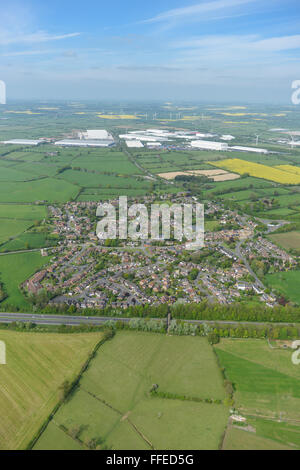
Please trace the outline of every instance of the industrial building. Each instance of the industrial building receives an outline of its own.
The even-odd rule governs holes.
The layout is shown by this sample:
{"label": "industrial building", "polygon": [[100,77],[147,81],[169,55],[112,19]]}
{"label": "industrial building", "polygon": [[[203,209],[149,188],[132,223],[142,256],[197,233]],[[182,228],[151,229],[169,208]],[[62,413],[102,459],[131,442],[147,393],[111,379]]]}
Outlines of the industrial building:
{"label": "industrial building", "polygon": [[235,137],[231,135],[223,135],[219,138],[222,140],[226,141],[230,141],[235,139]]}
{"label": "industrial building", "polygon": [[230,150],[242,151],[247,152],[251,152],[267,154],[270,152],[268,150],[254,147],[235,146],[234,146],[229,148],[231,149]]}
{"label": "industrial building", "polygon": [[114,145],[114,141],[112,140],[87,140],[81,139],[83,140],[69,139],[59,141],[55,142],[56,147],[57,146],[68,147],[72,146],[79,147],[110,147]]}
{"label": "industrial building", "polygon": [[94,130],[96,129],[92,130],[88,130],[85,132],[79,132],[78,135],[79,139],[92,140],[113,140],[113,139],[112,135],[106,130],[102,129]]}
{"label": "industrial building", "polygon": [[156,148],[161,147],[162,144],[159,142],[147,142],[147,147]]}
{"label": "industrial building", "polygon": [[131,133],[118,135],[120,139],[131,140],[136,140],[143,141],[148,142],[146,141],[153,142],[159,141],[162,142],[166,142],[170,140],[165,137],[164,137],[153,135],[149,135],[146,133],[141,132],[139,133]]}
{"label": "industrial building", "polygon": [[220,151],[224,151],[228,150],[228,143],[209,141],[199,140],[195,140],[191,142],[191,147],[201,149],[213,150]]}
{"label": "industrial building", "polygon": [[143,148],[144,146],[141,141],[137,140],[126,140],[126,144],[128,148]]}
{"label": "industrial building", "polygon": [[0,143],[4,144],[23,145],[33,146],[37,146],[45,142],[43,141],[45,140],[40,140],[22,139],[11,139],[13,140],[3,141]]}

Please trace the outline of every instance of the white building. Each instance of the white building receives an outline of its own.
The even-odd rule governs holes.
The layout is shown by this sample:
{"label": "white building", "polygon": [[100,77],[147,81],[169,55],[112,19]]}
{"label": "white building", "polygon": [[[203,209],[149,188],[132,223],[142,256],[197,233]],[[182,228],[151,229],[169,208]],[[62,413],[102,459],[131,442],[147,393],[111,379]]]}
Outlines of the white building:
{"label": "white building", "polygon": [[251,152],[267,154],[270,152],[268,150],[254,147],[235,146],[229,148],[232,150],[234,150],[247,152]]}
{"label": "white building", "polygon": [[223,135],[219,138],[222,140],[226,141],[230,141],[235,139],[235,137],[231,135]]}
{"label": "white building", "polygon": [[154,142],[158,141],[162,142],[169,141],[167,138],[154,135],[148,135],[145,133],[130,133],[128,134],[123,134],[119,135],[120,140],[121,139],[130,140],[138,140],[143,142],[143,141],[147,142],[148,141]]}
{"label": "white building", "polygon": [[144,146],[141,141],[137,140],[126,140],[126,144],[128,148],[143,148]]}
{"label": "white building", "polygon": [[80,139],[93,140],[113,140],[113,137],[106,130],[102,129],[97,129],[99,130],[88,130],[85,132],[78,132],[80,133],[78,135]]}
{"label": "white building", "polygon": [[211,150],[224,151],[228,150],[228,143],[210,141],[200,140],[195,140],[191,142],[191,146],[194,148],[204,149]]}
{"label": "white building", "polygon": [[217,136],[214,134],[208,133],[204,133],[196,132],[196,137],[201,138],[211,138]]}
{"label": "white building", "polygon": [[149,147],[154,147],[152,148],[157,147],[161,147],[162,144],[159,142],[147,142],[146,146],[147,145]]}
{"label": "white building", "polygon": [[41,144],[44,143],[44,140],[40,140],[22,139],[14,139],[10,140],[1,142],[3,144],[8,144],[21,145],[25,145],[36,146]]}
{"label": "white building", "polygon": [[113,145],[115,141],[109,140],[87,140],[81,139],[83,140],[69,139],[59,141],[55,142],[55,145],[58,146],[68,147],[72,146],[83,147],[109,147]]}

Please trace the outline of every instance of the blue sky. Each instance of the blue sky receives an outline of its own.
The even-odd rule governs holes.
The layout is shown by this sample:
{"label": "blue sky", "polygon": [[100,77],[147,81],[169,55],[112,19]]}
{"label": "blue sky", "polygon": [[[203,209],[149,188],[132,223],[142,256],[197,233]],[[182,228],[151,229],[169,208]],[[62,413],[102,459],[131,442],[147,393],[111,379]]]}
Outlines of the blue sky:
{"label": "blue sky", "polygon": [[84,0],[53,0],[49,2],[34,0],[13,1],[0,3],[0,78],[7,83],[8,99],[111,99],[128,101],[133,100],[176,100],[254,102],[289,103],[292,81],[300,78],[300,0],[152,0],[148,3],[137,0]]}

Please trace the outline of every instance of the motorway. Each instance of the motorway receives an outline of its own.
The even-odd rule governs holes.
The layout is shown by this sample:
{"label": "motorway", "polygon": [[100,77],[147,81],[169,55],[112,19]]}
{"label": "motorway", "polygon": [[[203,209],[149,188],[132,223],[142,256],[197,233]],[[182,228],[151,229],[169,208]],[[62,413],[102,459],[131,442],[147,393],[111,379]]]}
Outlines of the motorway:
{"label": "motorway", "polygon": [[[100,317],[94,316],[90,317],[86,316],[56,315],[27,314],[21,313],[0,313],[0,323],[7,323],[18,322],[29,323],[29,322],[42,325],[61,325],[76,326],[85,324],[95,326],[100,326],[109,320],[116,321],[130,322],[131,318],[121,317]],[[196,324],[201,324],[205,323],[210,324],[219,323],[217,324],[232,325],[270,325],[270,322],[251,322],[225,321],[187,320],[183,320],[186,322]],[[291,326],[295,326],[295,323],[272,323],[272,325]],[[154,320],[163,320],[158,318],[157,318]]]}

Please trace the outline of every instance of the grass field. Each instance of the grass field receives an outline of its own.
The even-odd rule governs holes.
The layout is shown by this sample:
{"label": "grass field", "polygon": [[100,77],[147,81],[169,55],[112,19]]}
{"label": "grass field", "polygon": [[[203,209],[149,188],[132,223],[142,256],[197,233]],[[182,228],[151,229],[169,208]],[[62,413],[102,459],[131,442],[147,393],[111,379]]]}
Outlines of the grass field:
{"label": "grass field", "polygon": [[79,157],[72,161],[72,167],[79,167],[84,169],[97,171],[100,172],[108,172],[127,175],[134,174],[138,174],[142,172],[135,165],[130,162],[125,154],[114,152],[115,153],[108,154],[104,157],[88,156],[90,157]]}
{"label": "grass field", "polygon": [[[21,238],[26,238],[26,233],[23,232],[33,225],[35,221],[39,221],[46,216],[46,208],[42,206],[9,204],[0,204],[0,246],[1,244],[0,251],[3,251],[5,246],[12,244],[13,246],[17,245],[16,241]],[[20,245],[24,250],[26,242]],[[41,246],[47,246],[42,244]]]}
{"label": "grass field", "polygon": [[15,306],[21,307],[27,304],[26,300],[19,288],[20,284],[22,283],[32,275],[47,262],[49,258],[41,256],[39,252],[29,252],[27,253],[13,254],[0,256],[0,278],[2,283],[3,283],[8,296],[4,303],[11,304]]}
{"label": "grass field", "polygon": [[24,205],[10,204],[0,204],[0,218],[11,219],[22,219],[34,221],[43,219],[47,215],[45,206],[22,204]]}
{"label": "grass field", "polygon": [[144,188],[145,190],[150,187],[149,182],[139,181],[132,177],[126,177],[93,173],[89,173],[81,171],[67,170],[59,177],[67,182],[71,183],[76,184],[82,187],[89,187],[114,188],[112,187],[121,188]]}
{"label": "grass field", "polygon": [[18,219],[7,219],[1,218],[0,221],[0,244],[1,244],[6,241],[11,237],[15,237],[33,225],[33,222],[31,221],[22,220]]}
{"label": "grass field", "polygon": [[265,278],[266,282],[271,288],[276,290],[286,297],[288,299],[300,305],[300,293],[299,289],[300,277],[300,270],[293,270],[295,271],[280,272],[273,274],[268,274]]}
{"label": "grass field", "polygon": [[291,232],[276,234],[270,236],[270,239],[275,243],[279,245],[285,249],[295,249],[300,250],[300,232],[296,231],[291,231]]}
{"label": "grass field", "polygon": [[231,427],[227,430],[223,445],[223,450],[293,450],[294,448],[290,446],[281,443],[264,437],[251,432],[247,432],[244,430],[235,427]]}
{"label": "grass field", "polygon": [[[13,450],[24,449],[39,429],[58,401],[59,397],[59,388],[65,380],[72,380],[76,375],[87,358],[89,353],[101,338],[102,333],[76,334],[68,334],[23,333],[1,330],[0,339],[6,343],[7,355],[7,365],[0,367],[0,449]],[[62,436],[59,439],[61,443]]]}
{"label": "grass field", "polygon": [[29,231],[22,234],[4,244],[0,248],[0,252],[5,252],[20,251],[28,249],[44,248],[56,246],[57,242],[57,238],[51,235],[48,239],[44,233],[35,233]]}
{"label": "grass field", "polygon": [[278,416],[300,420],[300,368],[291,362],[291,352],[286,350],[276,349],[270,349],[267,342],[262,340],[222,340],[222,342],[215,348],[221,364],[225,369],[227,377],[231,380],[235,387],[235,397],[236,407],[245,414],[254,414],[274,417]]}
{"label": "grass field", "polygon": [[50,178],[46,178],[40,180],[29,182],[19,182],[21,183],[5,182],[1,183],[0,188],[0,202],[16,202],[18,203],[42,201],[55,202],[66,202],[77,195],[79,191],[79,188],[66,181]]}
{"label": "grass field", "polygon": [[[223,380],[212,350],[205,338],[193,337],[172,337],[158,334],[133,332],[118,332],[113,340],[104,344],[80,381],[80,385],[68,402],[61,407],[55,417],[55,424],[68,430],[80,429],[80,439],[84,442],[93,439],[101,441],[101,445],[114,449],[159,449],[217,449],[228,418],[228,409],[223,405],[154,397],[148,393],[154,384],[159,384],[159,391],[201,398],[224,399]],[[59,444],[59,431],[56,436],[52,425],[51,429],[47,428],[37,445],[36,449],[48,449]]]}

